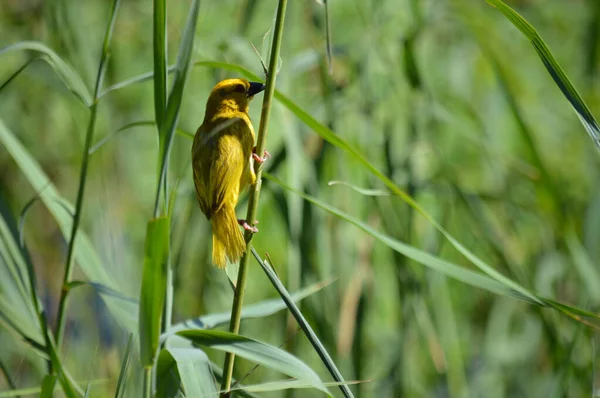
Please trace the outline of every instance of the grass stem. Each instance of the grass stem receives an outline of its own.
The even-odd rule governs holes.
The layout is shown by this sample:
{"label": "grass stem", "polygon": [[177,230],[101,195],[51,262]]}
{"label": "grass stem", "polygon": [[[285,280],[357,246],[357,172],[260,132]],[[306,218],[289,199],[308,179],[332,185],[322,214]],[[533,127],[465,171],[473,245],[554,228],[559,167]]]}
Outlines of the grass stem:
{"label": "grass stem", "polygon": [[107,66],[109,57],[109,45],[113,30],[118,8],[121,0],[114,0],[111,6],[109,23],[106,30],[104,38],[101,57],[96,80],[93,99],[90,109],[90,118],[88,124],[85,140],[80,175],[78,191],[76,200],[75,209],[65,264],[65,269],[58,309],[56,332],[56,339],[57,347],[59,350],[62,342],[65,324],[67,300],[69,291],[68,284],[72,276],[73,269],[76,237],[81,218],[85,188],[89,163],[89,150],[93,143],[97,114],[98,100]]}
{"label": "grass stem", "polygon": [[[264,152],[267,135],[267,129],[275,87],[276,75],[282,37],[287,0],[279,0],[267,76],[256,147],[256,153],[260,155]],[[233,333],[239,334],[241,313],[246,283],[248,265],[250,257],[252,234],[246,231],[245,238],[247,245],[246,251],[240,262],[238,276],[232,308],[229,331]],[[255,185],[250,186],[249,199],[246,220],[254,220],[256,216],[261,185],[262,166],[255,164],[257,181]],[[230,389],[233,372],[235,355],[231,353],[226,353],[223,369],[224,373],[221,386],[222,392]]]}

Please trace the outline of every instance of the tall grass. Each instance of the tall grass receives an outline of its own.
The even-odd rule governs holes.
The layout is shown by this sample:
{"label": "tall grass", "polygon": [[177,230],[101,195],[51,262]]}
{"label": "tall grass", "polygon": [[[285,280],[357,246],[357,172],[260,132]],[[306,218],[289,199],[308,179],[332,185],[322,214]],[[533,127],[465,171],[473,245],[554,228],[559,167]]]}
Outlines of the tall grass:
{"label": "tall grass", "polygon": [[[555,0],[540,4],[454,0],[444,5],[420,0],[364,2],[301,2],[281,3],[227,1],[217,7],[203,2],[72,2],[60,0],[35,8],[10,4],[0,18],[0,143],[0,387],[0,396],[181,396],[256,395],[301,396],[331,395],[358,396],[594,396],[598,314],[600,211],[597,188],[598,102],[592,90],[597,69],[598,8],[593,1],[574,6]],[[189,166],[190,138],[200,123],[207,94],[217,80],[236,76],[261,81],[260,65],[249,41],[271,55],[264,107],[252,105],[253,120],[260,120],[258,154],[266,145],[275,157],[265,164],[265,180],[241,199],[239,212],[260,220],[260,233],[252,237],[233,290],[228,276],[210,265],[210,227],[198,211]]]}

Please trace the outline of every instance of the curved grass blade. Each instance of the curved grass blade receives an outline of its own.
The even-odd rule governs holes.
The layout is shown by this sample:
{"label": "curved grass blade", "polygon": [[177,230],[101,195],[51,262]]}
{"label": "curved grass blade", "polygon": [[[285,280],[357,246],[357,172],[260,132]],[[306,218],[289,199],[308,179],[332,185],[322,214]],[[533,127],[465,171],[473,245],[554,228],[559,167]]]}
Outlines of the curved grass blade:
{"label": "curved grass blade", "polygon": [[[100,140],[93,146],[89,150],[90,155],[94,153],[106,144],[115,137],[118,133],[132,129],[136,127],[155,127],[156,125],[155,121],[146,120],[144,121],[138,121],[129,123],[123,126],[111,133],[107,135]],[[191,140],[193,140],[194,135],[186,131],[176,128],[176,133]]]}
{"label": "curved grass blade", "polygon": [[[230,391],[260,392],[265,392],[278,391],[290,389],[301,389],[312,388],[312,386],[300,380],[289,379],[287,380],[275,381],[252,385],[248,385],[241,387],[233,387]],[[322,383],[328,387],[337,387],[343,385],[351,385],[368,382],[368,380],[364,381],[353,381],[341,383],[337,382],[328,382]]]}
{"label": "curved grass blade", "polygon": [[[185,348],[169,347],[161,350],[157,367],[158,383],[157,392],[157,396],[163,396],[162,392],[175,391],[180,389],[184,392],[186,397],[202,397],[211,398],[218,397],[218,393],[215,381],[213,377],[209,359],[203,351],[197,348],[189,347]],[[177,372],[178,380],[171,375],[165,375],[166,372]],[[162,383],[171,383],[171,385],[165,385]],[[169,396],[166,392],[164,395]]]}
{"label": "curved grass blade", "polygon": [[35,306],[32,300],[36,300],[36,304],[39,304],[37,294],[31,290],[32,283],[27,283],[26,276],[30,275],[30,269],[31,265],[28,254],[17,242],[18,234],[14,226],[14,218],[0,202],[0,211],[3,215],[0,219],[0,316],[5,324],[19,334],[21,338],[34,344],[38,347],[44,345],[44,340]]}
{"label": "curved grass blade", "polygon": [[[244,386],[240,384],[240,382],[233,379],[232,386],[236,386],[235,388],[231,388],[231,390],[236,390],[238,396],[248,398],[259,398],[258,395],[243,390]],[[223,373],[222,368],[212,362],[210,362],[212,372],[218,383],[222,383]]]}
{"label": "curved grass blade", "polygon": [[345,398],[353,398],[353,394],[346,384],[346,382],[331,357],[314,332],[311,326],[306,320],[283,285],[274,271],[272,266],[263,261],[254,248],[251,248],[253,255],[263,269],[269,279],[279,294],[305,334],[309,341],[336,382],[341,383],[339,387]]}
{"label": "curved grass blade", "polygon": [[351,223],[392,249],[435,271],[462,282],[491,292],[495,294],[510,296],[514,296],[514,292],[504,286],[499,282],[487,276],[443,260],[390,237],[374,229],[368,225],[337,209],[315,198],[288,186],[288,185],[269,174],[265,172],[264,177],[286,189],[299,195],[305,199],[332,214],[342,219]]}
{"label": "curved grass blade", "polygon": [[241,335],[226,332],[210,330],[184,330],[176,334],[191,341],[196,345],[206,346],[215,349],[227,352],[231,352],[238,356],[259,364],[266,367],[311,384],[315,388],[331,396],[328,390],[315,372],[300,360],[292,355],[283,350]]}
{"label": "curved grass blade", "polygon": [[[163,338],[182,330],[199,329],[213,329],[219,326],[224,325],[229,323],[231,312],[221,312],[223,313],[209,314],[196,318],[187,320],[174,325],[167,333],[162,336]],[[276,313],[286,308],[286,303],[280,299],[271,299],[247,306],[242,309],[241,319],[263,318]],[[314,284],[291,295],[292,301],[297,302],[319,291],[330,284],[331,280]]]}
{"label": "curved grass blade", "polygon": [[[42,201],[56,221],[63,235],[67,239],[72,223],[72,206],[58,192],[39,164],[15,137],[0,118],[0,141],[17,164],[35,192],[38,192]],[[89,238],[84,231],[79,231],[75,251],[75,257],[82,270],[90,280],[108,286],[117,291],[121,291],[119,280],[110,273],[100,259]],[[131,321],[131,315],[124,309],[120,303],[102,294],[107,307],[123,327],[130,331],[136,330],[136,323]]]}
{"label": "curved grass blade", "polygon": [[[117,91],[123,88],[125,88],[131,85],[144,82],[151,80],[154,76],[154,72],[150,71],[130,78],[123,81],[110,86],[103,91],[101,93],[98,97],[98,100],[102,98],[106,95],[114,91]],[[175,69],[175,65],[172,65],[167,68],[167,73],[172,73]]]}
{"label": "curved grass blade", "polygon": [[359,187],[353,184],[347,183],[348,182],[334,180],[327,183],[328,186],[341,185],[346,186],[365,196],[390,196],[390,193],[388,191],[376,189],[370,189]]}
{"label": "curved grass blade", "polygon": [[33,51],[42,54],[41,58],[47,62],[53,69],[66,86],[82,103],[85,107],[90,107],[92,103],[92,96],[80,76],[51,49],[41,42],[31,41],[23,41],[0,49],[0,55],[14,51]]}
{"label": "curved grass blade", "polygon": [[121,127],[113,132],[108,134],[101,139],[89,149],[89,154],[91,155],[103,146],[120,132],[131,129],[137,127],[143,127],[154,126],[156,125],[154,121],[139,121],[135,122],[129,123]]}
{"label": "curved grass blade", "polygon": [[496,8],[517,28],[530,40],[532,44],[550,75],[563,94],[573,107],[581,122],[593,141],[597,148],[600,149],[600,127],[586,104],[570,81],[562,68],[552,54],[548,47],[538,34],[534,27],[510,7],[500,0],[485,0],[491,5]]}
{"label": "curved grass blade", "polygon": [[31,64],[35,61],[42,58],[43,57],[37,56],[30,58],[1,85],[0,86],[0,93],[6,87],[15,79]]}
{"label": "curved grass blade", "polygon": [[[502,283],[490,277],[473,271],[438,258],[379,232],[368,225],[337,209],[330,205],[290,187],[268,173],[264,173],[265,178],[302,197],[306,200],[331,213],[351,223],[392,249],[440,273],[468,284],[491,292],[495,294],[513,297],[527,302],[545,307],[551,307],[576,320],[596,328],[596,326],[588,323],[581,317],[600,319],[600,314],[595,313],[539,296],[529,291],[524,295],[519,291],[511,289]],[[535,296],[535,300],[530,299]]]}

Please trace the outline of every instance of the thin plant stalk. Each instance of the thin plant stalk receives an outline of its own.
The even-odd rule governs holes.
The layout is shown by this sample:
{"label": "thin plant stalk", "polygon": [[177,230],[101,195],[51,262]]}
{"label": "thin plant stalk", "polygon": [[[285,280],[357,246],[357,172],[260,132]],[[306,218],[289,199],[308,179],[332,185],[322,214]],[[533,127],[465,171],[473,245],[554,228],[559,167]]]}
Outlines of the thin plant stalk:
{"label": "thin plant stalk", "polygon": [[253,247],[252,254],[260,265],[267,276],[280,295],[294,318],[325,366],[335,381],[339,383],[338,386],[345,398],[354,398],[352,393],[342,375],[336,366],[333,360],[309,324],[303,316],[300,310],[279,279],[276,273],[268,253],[267,256],[268,262],[263,260]]}
{"label": "thin plant stalk", "polygon": [[143,382],[143,397],[146,398],[150,398],[152,395],[152,367],[145,367],[144,369]]}
{"label": "thin plant stalk", "polygon": [[77,233],[81,218],[85,188],[89,163],[89,150],[92,145],[93,141],[96,122],[98,101],[109,57],[109,45],[113,30],[118,8],[121,0],[114,0],[111,6],[110,14],[110,20],[106,30],[103,45],[101,58],[98,70],[93,99],[90,109],[90,117],[87,129],[80,174],[79,186],[76,201],[75,209],[65,265],[65,270],[59,303],[57,319],[56,336],[57,348],[60,348],[62,341],[65,323],[67,301],[69,290],[68,285],[73,273],[73,259],[75,251],[75,244]]}
{"label": "thin plant stalk", "polygon": [[[259,156],[264,152],[267,135],[267,129],[275,86],[277,68],[283,31],[285,12],[288,0],[279,0],[269,63],[257,141],[256,152]],[[233,302],[229,330],[233,333],[239,333],[242,307],[246,283],[247,273],[250,257],[252,234],[246,230],[245,237],[247,244],[246,251],[240,261],[238,276]],[[255,167],[257,180],[255,185],[250,186],[248,207],[246,219],[252,222],[256,216],[261,185],[262,167],[257,163]],[[221,386],[221,391],[228,391],[231,386],[235,355],[231,353],[226,353],[223,369],[224,373]]]}

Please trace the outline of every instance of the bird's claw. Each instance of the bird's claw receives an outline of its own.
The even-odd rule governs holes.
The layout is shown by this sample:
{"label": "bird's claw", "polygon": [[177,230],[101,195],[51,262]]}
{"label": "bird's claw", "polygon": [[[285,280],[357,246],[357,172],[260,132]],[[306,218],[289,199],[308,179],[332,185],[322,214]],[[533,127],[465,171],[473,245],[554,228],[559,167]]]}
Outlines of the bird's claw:
{"label": "bird's claw", "polygon": [[[244,230],[254,233],[256,233],[258,232],[258,228],[254,226],[249,225],[247,221],[242,219],[238,219],[238,224],[244,228]],[[257,222],[255,219],[254,224],[258,224],[258,220]]]}
{"label": "bird's claw", "polygon": [[263,156],[261,157],[256,154],[256,147],[254,147],[253,150],[252,157],[257,163],[261,164],[265,162],[267,160],[271,158],[271,154],[265,149],[263,152]]}

